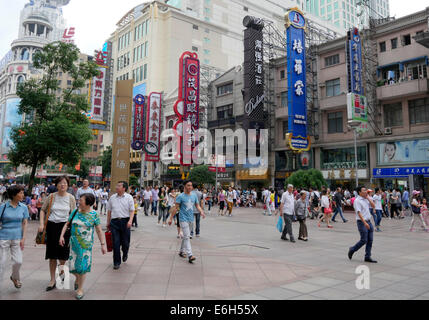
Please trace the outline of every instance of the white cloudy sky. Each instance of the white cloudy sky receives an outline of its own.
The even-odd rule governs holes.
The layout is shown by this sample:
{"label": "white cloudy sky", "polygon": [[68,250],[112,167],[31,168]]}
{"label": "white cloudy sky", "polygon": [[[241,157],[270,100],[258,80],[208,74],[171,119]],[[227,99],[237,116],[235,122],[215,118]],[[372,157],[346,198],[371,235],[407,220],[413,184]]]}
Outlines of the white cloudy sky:
{"label": "white cloudy sky", "polygon": [[[99,49],[104,42],[115,29],[116,23],[131,9],[137,5],[147,1],[143,0],[71,0],[69,5],[63,8],[64,15],[67,21],[67,26],[72,26],[76,28],[76,43],[83,53],[93,54],[94,50]],[[0,59],[6,54],[10,47],[11,42],[17,38],[19,17],[20,11],[29,0],[0,0]],[[407,1],[399,0],[390,0],[391,14],[393,16],[400,17],[423,9],[429,5],[428,0],[411,0]]]}

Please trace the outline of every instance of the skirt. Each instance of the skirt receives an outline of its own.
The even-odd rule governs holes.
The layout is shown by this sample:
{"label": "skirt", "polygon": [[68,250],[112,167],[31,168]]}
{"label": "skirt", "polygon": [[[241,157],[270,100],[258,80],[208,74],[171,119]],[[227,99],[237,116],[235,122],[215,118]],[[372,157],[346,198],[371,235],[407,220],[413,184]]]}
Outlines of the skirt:
{"label": "skirt", "polygon": [[59,245],[59,241],[62,230],[66,222],[59,223],[55,223],[48,220],[46,231],[46,235],[47,239],[46,244],[46,250],[45,259],[62,260],[66,261],[69,260],[70,252],[70,248],[65,246],[63,247]]}

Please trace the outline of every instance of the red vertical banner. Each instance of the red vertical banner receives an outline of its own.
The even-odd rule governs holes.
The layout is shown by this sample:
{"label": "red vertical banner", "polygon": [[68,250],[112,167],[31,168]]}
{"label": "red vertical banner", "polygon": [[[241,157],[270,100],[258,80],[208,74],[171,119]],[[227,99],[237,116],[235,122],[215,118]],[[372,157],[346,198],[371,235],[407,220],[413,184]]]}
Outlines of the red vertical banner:
{"label": "red vertical banner", "polygon": [[192,164],[192,154],[194,149],[198,143],[198,138],[197,134],[199,127],[199,112],[200,80],[200,64],[197,53],[186,52],[181,55],[179,68],[180,72],[179,77],[179,94],[178,99],[174,107],[175,112],[178,117],[178,121],[173,128],[180,129],[178,133],[180,144],[179,148],[180,152],[180,163],[184,166],[188,166]]}
{"label": "red vertical banner", "polygon": [[139,94],[134,99],[134,115],[133,132],[132,143],[131,145],[132,149],[137,151],[142,149],[145,142],[144,135],[144,109],[146,100],[144,96]]}
{"label": "red vertical banner", "polygon": [[161,93],[156,93],[154,92],[149,94],[147,106],[146,121],[146,142],[144,148],[146,152],[145,160],[147,161],[158,162],[160,159],[160,140],[161,128],[162,110]]}

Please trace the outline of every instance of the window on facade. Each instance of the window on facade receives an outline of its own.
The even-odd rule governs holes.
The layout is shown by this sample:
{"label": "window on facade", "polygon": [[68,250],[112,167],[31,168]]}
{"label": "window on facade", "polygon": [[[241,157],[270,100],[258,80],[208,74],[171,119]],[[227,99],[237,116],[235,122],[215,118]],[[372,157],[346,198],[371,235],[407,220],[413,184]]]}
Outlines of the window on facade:
{"label": "window on facade", "polygon": [[248,12],[249,11],[248,7],[244,6],[243,9],[244,11]]}
{"label": "window on facade", "polygon": [[168,121],[168,129],[169,129],[173,128],[174,124],[174,122],[172,119]]}
{"label": "window on facade", "polygon": [[328,113],[328,132],[329,134],[338,133],[342,133],[343,131],[343,113],[341,112],[334,112],[332,113]]}
{"label": "window on facade", "polygon": [[28,60],[29,58],[29,50],[25,48],[23,50],[22,48],[21,55],[21,60]]}
{"label": "window on facade", "polygon": [[337,96],[341,94],[340,85],[340,79],[338,78],[339,79],[329,80],[331,81],[326,81],[326,96],[328,97]]}
{"label": "window on facade", "polygon": [[411,45],[411,37],[409,33],[408,35],[404,35],[402,38],[402,45],[404,46]]}
{"label": "window on facade", "polygon": [[198,51],[198,47],[194,46],[192,46],[192,51],[196,51],[197,52]]}
{"label": "window on facade", "polygon": [[327,67],[338,64],[340,62],[339,59],[339,54],[335,54],[337,55],[333,55],[325,58],[325,67]]}
{"label": "window on facade", "polygon": [[218,107],[217,108],[217,116],[218,120],[227,119],[232,117],[233,115],[233,106],[232,104],[224,106]]}
{"label": "window on facade", "polygon": [[67,85],[71,86],[72,85],[72,81],[71,80],[67,80]]}
{"label": "window on facade", "polygon": [[416,124],[429,122],[429,98],[424,98],[420,99],[412,100],[408,101],[409,107],[409,112],[410,124]]}
{"label": "window on facade", "polygon": [[144,72],[143,79],[145,79],[146,81],[147,77],[147,64],[145,64],[144,67]]}
{"label": "window on facade", "polygon": [[199,28],[197,25],[193,25],[193,29],[196,30],[200,29]]}
{"label": "window on facade", "polygon": [[402,104],[400,101],[399,103],[389,104],[387,104],[383,106],[384,121],[384,126],[387,127],[403,126],[402,108]]}
{"label": "window on facade", "polygon": [[286,91],[282,92],[281,93],[281,107],[288,107],[288,92]]}
{"label": "window on facade", "polygon": [[397,41],[398,43],[397,38],[393,38],[395,39],[391,39],[391,44],[392,50],[397,48]]}
{"label": "window on facade", "polygon": [[286,75],[285,70],[281,70],[280,73],[280,79],[285,79],[286,77]]}
{"label": "window on facade", "polygon": [[93,145],[93,152],[97,152],[98,150],[98,146],[97,145]]}
{"label": "window on facade", "polygon": [[282,121],[283,132],[281,133],[283,133],[282,138],[285,139],[285,136],[288,132],[288,121],[286,120],[287,121]]}
{"label": "window on facade", "polygon": [[234,92],[233,91],[233,83],[231,83],[217,87],[217,96],[222,95],[230,93]]}
{"label": "window on facade", "polygon": [[380,52],[385,52],[386,50],[386,44],[384,41],[379,43],[380,48]]}
{"label": "window on facade", "polygon": [[[354,148],[343,148],[339,149],[322,149],[321,155],[321,159],[322,169],[348,168],[352,168],[356,165],[354,164],[355,158],[355,153]],[[363,168],[367,166],[367,153],[366,146],[358,146],[357,149],[358,167]]]}

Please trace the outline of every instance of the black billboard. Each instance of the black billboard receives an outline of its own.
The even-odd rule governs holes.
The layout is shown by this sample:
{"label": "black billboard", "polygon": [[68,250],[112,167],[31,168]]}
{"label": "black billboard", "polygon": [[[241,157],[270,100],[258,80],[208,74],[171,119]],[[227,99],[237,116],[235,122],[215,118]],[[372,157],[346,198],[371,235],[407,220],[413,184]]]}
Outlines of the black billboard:
{"label": "black billboard", "polygon": [[245,129],[259,129],[264,128],[264,104],[265,98],[264,89],[263,42],[263,33],[264,23],[261,19],[249,16],[246,16],[243,20],[243,24],[246,28],[244,31],[244,111],[244,118],[243,125]]}

